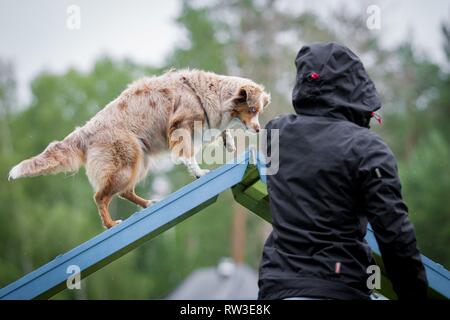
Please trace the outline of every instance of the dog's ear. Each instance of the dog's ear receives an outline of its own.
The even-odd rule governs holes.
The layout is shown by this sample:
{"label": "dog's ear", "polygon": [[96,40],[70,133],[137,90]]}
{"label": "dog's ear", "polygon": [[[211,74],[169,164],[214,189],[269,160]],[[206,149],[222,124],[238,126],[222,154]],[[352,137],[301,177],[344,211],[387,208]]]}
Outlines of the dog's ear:
{"label": "dog's ear", "polygon": [[267,107],[270,104],[271,100],[271,94],[269,93],[263,92],[262,95],[263,109]]}
{"label": "dog's ear", "polygon": [[248,90],[245,86],[241,86],[243,87],[240,87],[235,95],[232,100],[235,105],[246,103],[247,103],[249,97],[248,94]]}

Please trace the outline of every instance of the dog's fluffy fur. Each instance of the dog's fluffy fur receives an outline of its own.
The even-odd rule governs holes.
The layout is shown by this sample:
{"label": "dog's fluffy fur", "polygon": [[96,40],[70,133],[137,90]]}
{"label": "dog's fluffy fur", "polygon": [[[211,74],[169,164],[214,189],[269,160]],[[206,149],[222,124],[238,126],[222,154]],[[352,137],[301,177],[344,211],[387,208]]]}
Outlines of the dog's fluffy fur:
{"label": "dog's fluffy fur", "polygon": [[[82,127],[78,128],[61,141],[51,142],[41,154],[23,161],[11,169],[9,179],[65,172],[74,172],[85,163],[87,176],[95,191],[94,199],[99,211],[104,226],[109,228],[121,222],[113,221],[107,209],[112,198],[116,194],[143,207],[149,206],[153,201],[144,199],[135,194],[134,187],[148,172],[149,157],[168,149],[181,150],[177,156],[180,162],[185,164],[191,173],[198,177],[206,173],[196,162],[192,140],[195,120],[202,123],[204,128],[208,127],[223,131],[224,142],[228,150],[234,150],[233,141],[226,129],[232,118],[239,118],[248,130],[259,131],[258,114],[270,101],[270,95],[265,92],[263,87],[248,79],[237,77],[224,76],[198,70],[172,70],[160,76],[143,78],[134,82],[113,101],[100,111]],[[176,130],[185,130],[191,139],[172,139]]]}

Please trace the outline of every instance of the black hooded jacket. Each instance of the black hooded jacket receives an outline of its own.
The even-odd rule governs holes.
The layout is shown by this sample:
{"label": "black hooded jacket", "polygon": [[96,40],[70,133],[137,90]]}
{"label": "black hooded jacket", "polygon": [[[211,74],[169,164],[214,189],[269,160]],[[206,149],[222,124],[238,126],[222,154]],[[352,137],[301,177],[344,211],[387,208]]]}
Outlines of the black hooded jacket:
{"label": "black hooded jacket", "polygon": [[[407,216],[407,208],[401,198],[401,187],[397,172],[396,161],[392,152],[379,136],[369,130],[369,122],[373,112],[379,109],[381,105],[376,89],[357,56],[347,48],[334,43],[318,44],[303,47],[296,57],[297,77],[292,99],[297,115],[288,115],[275,118],[267,124],[266,129],[279,129],[279,169],[276,174],[267,176],[270,206],[273,223],[273,230],[265,244],[260,268],[259,299],[278,299],[297,296],[337,299],[369,299],[371,291],[367,288],[368,266],[375,264],[370,248],[364,239],[368,221],[372,226],[382,254],[383,262],[399,299],[426,299],[427,283],[425,272],[417,246],[414,230]],[[273,146],[269,135],[268,144],[273,153]]]}

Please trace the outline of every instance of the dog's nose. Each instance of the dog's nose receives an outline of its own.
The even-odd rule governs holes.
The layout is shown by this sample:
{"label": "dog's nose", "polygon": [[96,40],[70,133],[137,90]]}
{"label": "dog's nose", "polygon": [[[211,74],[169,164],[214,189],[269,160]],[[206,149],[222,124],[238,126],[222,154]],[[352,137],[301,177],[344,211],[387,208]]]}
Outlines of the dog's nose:
{"label": "dog's nose", "polygon": [[254,132],[259,133],[260,129],[261,128],[257,127],[253,129],[256,131]]}

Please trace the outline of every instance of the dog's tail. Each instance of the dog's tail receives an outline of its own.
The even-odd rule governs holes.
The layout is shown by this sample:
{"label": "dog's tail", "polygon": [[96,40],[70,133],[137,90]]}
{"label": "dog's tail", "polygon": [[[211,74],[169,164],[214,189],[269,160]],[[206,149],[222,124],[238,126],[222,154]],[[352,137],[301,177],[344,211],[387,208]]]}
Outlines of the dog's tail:
{"label": "dog's tail", "polygon": [[23,161],[13,167],[9,173],[8,180],[41,175],[52,174],[63,172],[76,172],[85,161],[86,147],[80,128],[68,135],[63,141],[55,141],[49,144],[45,150],[40,154],[29,159]]}

